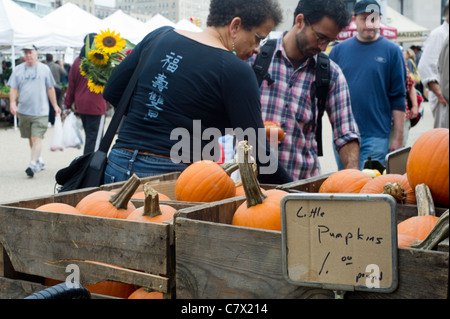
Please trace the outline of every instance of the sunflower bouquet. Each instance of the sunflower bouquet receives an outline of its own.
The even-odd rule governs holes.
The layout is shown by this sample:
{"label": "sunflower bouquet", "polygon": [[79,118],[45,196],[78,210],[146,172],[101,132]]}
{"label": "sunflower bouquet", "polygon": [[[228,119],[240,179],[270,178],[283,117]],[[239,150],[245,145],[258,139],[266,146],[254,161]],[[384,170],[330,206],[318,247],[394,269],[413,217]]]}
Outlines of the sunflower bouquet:
{"label": "sunflower bouquet", "polygon": [[88,38],[86,42],[86,53],[80,64],[80,74],[88,78],[88,86],[91,91],[99,94],[103,93],[104,88],[109,78],[114,70],[134,47],[135,45],[120,36],[120,33],[116,33],[107,29],[96,36],[91,47]]}

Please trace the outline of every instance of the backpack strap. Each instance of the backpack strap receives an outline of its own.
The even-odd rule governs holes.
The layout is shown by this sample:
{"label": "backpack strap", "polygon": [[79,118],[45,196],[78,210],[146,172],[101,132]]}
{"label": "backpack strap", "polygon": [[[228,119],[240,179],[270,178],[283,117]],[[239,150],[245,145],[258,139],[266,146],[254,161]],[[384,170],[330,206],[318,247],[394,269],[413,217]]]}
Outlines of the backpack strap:
{"label": "backpack strap", "polygon": [[275,82],[271,78],[270,74],[268,72],[277,43],[277,39],[272,39],[267,41],[267,42],[262,48],[261,46],[261,51],[258,55],[253,66],[253,69],[257,78],[258,84],[260,88],[264,80],[268,81],[269,86]]}
{"label": "backpack strap", "polygon": [[317,144],[318,148],[318,156],[323,156],[322,129],[322,118],[325,112],[325,104],[327,99],[329,88],[331,75],[330,68],[330,58],[324,53],[322,52],[317,55],[316,70],[316,79],[312,86],[311,93],[311,101],[313,106],[313,110],[315,114],[316,102],[317,97],[317,105],[318,111],[317,120],[315,121],[316,137]]}

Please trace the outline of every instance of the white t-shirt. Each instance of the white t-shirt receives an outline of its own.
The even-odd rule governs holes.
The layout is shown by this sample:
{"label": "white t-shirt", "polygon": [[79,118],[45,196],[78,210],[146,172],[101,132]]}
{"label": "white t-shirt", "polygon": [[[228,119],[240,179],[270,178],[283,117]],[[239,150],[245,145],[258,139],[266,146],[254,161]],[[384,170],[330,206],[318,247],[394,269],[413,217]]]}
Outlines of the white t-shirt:
{"label": "white t-shirt", "polygon": [[40,62],[33,66],[27,66],[25,62],[17,66],[12,73],[7,85],[18,90],[18,113],[31,116],[45,116],[49,114],[49,104],[47,92],[47,89],[55,86],[55,81],[48,66]]}

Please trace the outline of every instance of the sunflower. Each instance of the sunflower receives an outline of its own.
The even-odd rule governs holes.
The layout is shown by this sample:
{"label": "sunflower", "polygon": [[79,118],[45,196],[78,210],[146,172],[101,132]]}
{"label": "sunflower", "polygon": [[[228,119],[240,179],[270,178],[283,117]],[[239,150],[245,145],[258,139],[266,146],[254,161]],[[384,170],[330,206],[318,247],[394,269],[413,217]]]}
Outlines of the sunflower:
{"label": "sunflower", "polygon": [[109,54],[121,51],[126,45],[126,40],[120,37],[120,33],[115,34],[115,30],[111,32],[108,28],[106,31],[100,31],[100,35],[99,33],[95,38],[96,45],[95,46],[99,49]]}
{"label": "sunflower", "polygon": [[88,60],[92,63],[96,65],[105,65],[108,63],[109,57],[108,55],[100,50],[93,50],[88,53]]}
{"label": "sunflower", "polygon": [[105,86],[103,85],[99,85],[95,83],[91,80],[88,81],[88,86],[91,92],[97,93],[98,94],[102,94]]}

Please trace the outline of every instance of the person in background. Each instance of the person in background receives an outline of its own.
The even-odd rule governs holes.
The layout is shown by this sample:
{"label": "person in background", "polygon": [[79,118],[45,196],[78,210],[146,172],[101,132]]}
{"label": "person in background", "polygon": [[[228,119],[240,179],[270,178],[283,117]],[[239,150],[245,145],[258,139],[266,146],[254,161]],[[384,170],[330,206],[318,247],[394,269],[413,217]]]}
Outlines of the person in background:
{"label": "person in background", "polygon": [[424,45],[424,50],[418,67],[424,87],[429,90],[428,98],[431,109],[433,113],[434,121],[434,128],[444,127],[449,128],[448,111],[449,106],[442,93],[443,93],[439,84],[440,79],[439,74],[439,68],[438,64],[439,60],[439,56],[445,43],[445,41],[449,35],[449,2],[447,1],[444,12],[446,19],[442,25],[432,31]]}
{"label": "person in background", "polygon": [[447,104],[446,113],[447,123],[447,127],[448,129],[449,113],[448,111],[449,107],[449,37],[447,37],[447,38],[442,49],[439,60],[440,80],[440,85],[443,96]]}
{"label": "person in background", "polygon": [[[188,165],[201,159],[212,160],[221,158],[219,152],[205,154],[205,148],[213,144],[215,150],[220,149],[218,141],[227,129],[249,131],[260,133],[254,141],[248,139],[259,170],[258,178],[261,183],[282,184],[292,181],[283,168],[267,142],[261,112],[259,89],[253,70],[244,62],[257,53],[259,45],[282,19],[282,13],[278,3],[272,0],[211,0],[206,29],[200,33],[163,27],[147,35],[117,67],[105,87],[103,97],[116,107],[143,53],[162,32],[167,31],[157,42],[144,66],[130,103],[128,113],[119,131],[117,140],[109,155],[105,175],[105,184],[126,180],[134,174],[140,177],[156,175],[184,170]],[[267,153],[275,167],[273,173],[260,156]],[[218,132],[209,136],[208,128]],[[178,133],[182,134],[185,139],[180,141]],[[180,144],[183,144],[182,153],[178,152]]]}
{"label": "person in background", "polygon": [[[342,69],[349,85],[352,103],[352,109],[361,134],[360,169],[364,168],[364,163],[369,157],[385,166],[385,159],[387,154],[403,147],[404,127],[405,118],[406,82],[407,77],[405,60],[398,45],[381,36],[379,30],[381,19],[381,8],[376,0],[362,0],[355,4],[354,13],[356,17],[355,21],[358,33],[355,37],[344,41],[331,50],[330,56]],[[393,120],[395,129],[394,136],[390,147],[389,140]],[[338,167],[342,167],[339,156],[336,156]]]}
{"label": "person in background", "polygon": [[[50,69],[55,81],[56,85],[54,86],[55,90],[56,97],[58,105],[61,105],[62,100],[62,96],[61,85],[62,84],[61,79],[62,77],[67,75],[66,71],[63,67],[62,63],[60,62],[57,63],[53,61],[53,55],[48,53],[46,55],[46,63]],[[49,100],[49,121],[50,125],[54,125],[55,118],[55,114],[52,106]]]}
{"label": "person in background", "polygon": [[[263,120],[279,123],[287,135],[279,145],[280,161],[294,180],[310,178],[321,174],[315,129],[317,110],[314,114],[310,95],[311,87],[315,80],[317,54],[326,49],[328,44],[336,39],[340,31],[350,23],[350,16],[344,3],[339,0],[300,0],[294,14],[294,22],[293,27],[279,38],[274,53],[271,64],[268,71],[274,83],[263,81],[261,88],[261,97]],[[351,103],[348,86],[342,71],[336,63],[330,61],[331,82],[325,107],[331,123],[335,137],[334,144],[339,151],[345,164],[345,168],[358,168],[359,162],[359,132],[351,110]],[[248,62],[254,64],[254,58]]]}
{"label": "person in background", "polygon": [[[90,153],[98,150],[103,135],[105,123],[107,107],[107,104],[102,95],[103,94],[91,92],[88,86],[88,79],[80,74],[80,66],[82,58],[84,58],[86,49],[85,46],[81,50],[79,55],[75,60],[69,72],[68,86],[64,100],[64,108],[69,112],[73,109],[81,118],[86,138],[84,150],[84,154]],[[84,42],[85,44],[88,37],[91,46],[97,34],[91,33],[85,36]],[[74,104],[76,106],[72,109]]]}
{"label": "person in background", "polygon": [[409,72],[409,76],[408,77],[412,78],[415,84],[415,86],[421,83],[420,74],[418,71],[416,63],[416,56],[414,52],[411,48],[407,49],[404,49],[403,52],[405,60],[406,60],[408,72]]}
{"label": "person in background", "polygon": [[[10,111],[12,115],[17,115],[21,137],[28,139],[31,150],[31,160],[29,165],[25,171],[28,177],[33,177],[35,173],[43,169],[45,165],[43,159],[41,158],[42,142],[48,127],[48,118],[49,114],[48,101],[49,99],[56,114],[61,114],[61,110],[57,103],[55,91],[54,87],[56,83],[48,66],[38,61],[37,56],[38,55],[36,46],[32,44],[23,47],[25,62],[17,66],[12,73],[8,83],[10,87]],[[18,105],[15,104],[18,97]]]}
{"label": "person in background", "polygon": [[[407,67],[406,92],[407,92],[406,101],[406,110],[405,115],[404,130],[403,147],[407,146],[407,142],[409,137],[409,133],[412,127],[413,127],[412,122],[418,118],[419,114],[419,107],[423,100],[422,97],[418,96],[417,90],[415,88],[415,83],[414,79],[411,74]],[[393,125],[391,130],[390,139],[390,145],[394,138],[396,129]]]}

